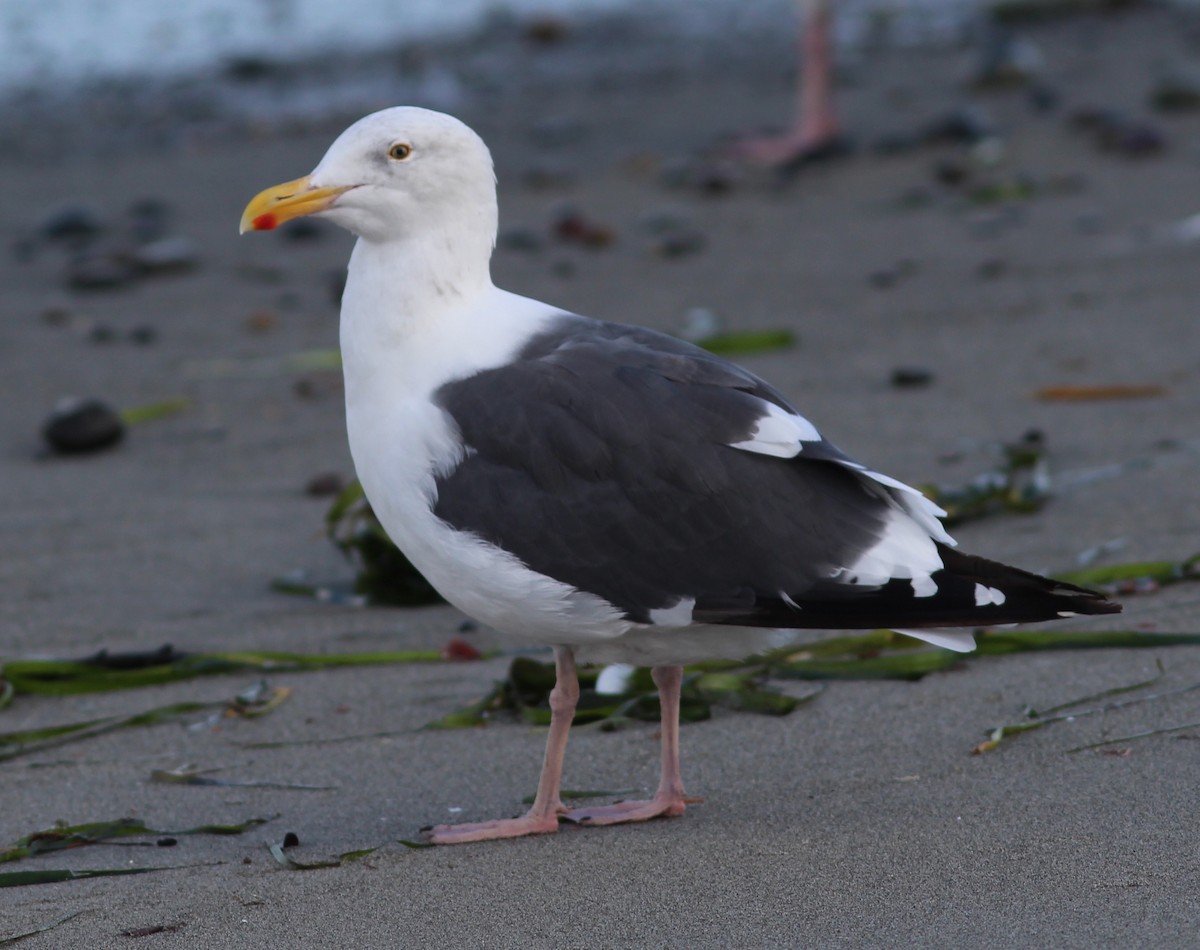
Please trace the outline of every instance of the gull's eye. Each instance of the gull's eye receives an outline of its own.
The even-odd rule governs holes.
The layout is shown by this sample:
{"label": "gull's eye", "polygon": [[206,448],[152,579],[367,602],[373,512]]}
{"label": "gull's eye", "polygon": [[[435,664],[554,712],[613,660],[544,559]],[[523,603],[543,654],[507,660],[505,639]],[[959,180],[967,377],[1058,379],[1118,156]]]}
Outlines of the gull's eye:
{"label": "gull's eye", "polygon": [[391,146],[388,151],[389,158],[394,160],[401,161],[408,159],[411,155],[413,151],[412,146],[406,143],[396,143]]}

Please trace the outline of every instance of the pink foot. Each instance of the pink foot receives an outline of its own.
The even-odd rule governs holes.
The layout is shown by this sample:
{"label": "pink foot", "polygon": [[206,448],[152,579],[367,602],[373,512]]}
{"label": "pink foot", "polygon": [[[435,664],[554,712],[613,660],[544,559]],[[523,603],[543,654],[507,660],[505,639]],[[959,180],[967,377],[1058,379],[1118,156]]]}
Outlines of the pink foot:
{"label": "pink foot", "polygon": [[554,833],[558,831],[558,814],[537,817],[526,815],[518,818],[452,825],[438,825],[425,832],[425,837],[430,843],[439,845],[460,844],[482,841]]}
{"label": "pink foot", "polygon": [[808,164],[842,156],[849,151],[849,144],[835,128],[823,133],[794,133],[777,136],[754,137],[741,140],[728,147],[727,154],[732,158],[781,170],[787,172],[795,171]]}
{"label": "pink foot", "polygon": [[570,810],[563,816],[564,820],[575,824],[598,825],[596,826],[642,821],[660,817],[679,817],[685,812],[687,804],[697,802],[702,800],[672,795],[656,796],[652,799],[624,801],[604,806],[583,807]]}

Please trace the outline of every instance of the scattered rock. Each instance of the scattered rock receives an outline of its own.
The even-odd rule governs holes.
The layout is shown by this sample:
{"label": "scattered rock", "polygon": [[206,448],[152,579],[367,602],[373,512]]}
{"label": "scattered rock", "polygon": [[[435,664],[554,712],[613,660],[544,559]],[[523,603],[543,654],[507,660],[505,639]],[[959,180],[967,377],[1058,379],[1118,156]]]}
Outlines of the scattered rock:
{"label": "scattered rock", "polygon": [[96,323],[91,326],[87,333],[86,338],[89,343],[104,345],[112,343],[116,340],[116,333],[112,327],[106,324],[100,323]]}
{"label": "scattered rock", "polygon": [[1026,97],[1030,107],[1036,112],[1045,113],[1051,112],[1057,109],[1061,102],[1061,94],[1058,89],[1045,83],[1035,83],[1029,87]]}
{"label": "scattered rock", "polygon": [[158,338],[158,331],[152,326],[142,324],[131,328],[128,334],[128,338],[133,344],[144,346],[151,345],[157,342]]}
{"label": "scattered rock", "polygon": [[714,311],[705,307],[692,307],[685,313],[683,323],[679,332],[680,337],[691,342],[696,342],[714,337],[723,331],[723,323],[719,315]]}
{"label": "scattered rock", "polygon": [[976,268],[975,272],[977,277],[981,279],[988,280],[996,279],[1003,276],[1009,272],[1009,263],[1001,258],[990,258],[980,263]]}
{"label": "scattered rock", "polygon": [[98,236],[105,228],[97,214],[89,208],[78,205],[70,205],[59,209],[45,218],[38,231],[43,238],[53,241],[63,241],[74,244],[83,244]]}
{"label": "scattered rock", "polygon": [[59,304],[49,304],[42,309],[39,314],[39,319],[48,326],[59,327],[67,326],[74,320],[74,315],[66,306]]}
{"label": "scattered rock", "polygon": [[118,413],[102,401],[95,399],[65,401],[56,408],[43,425],[41,434],[53,451],[63,454],[81,454],[97,451],[115,445],[124,437],[125,427]]}
{"label": "scattered rock", "polygon": [[1200,71],[1176,66],[1159,78],[1150,94],[1150,104],[1156,110],[1162,112],[1185,112],[1200,109]]}
{"label": "scattered rock", "polygon": [[293,384],[293,390],[297,397],[308,400],[320,399],[338,392],[342,386],[342,379],[340,373],[330,372],[315,374],[310,374],[298,377]]}
{"label": "scattered rock", "polygon": [[974,103],[969,103],[929,122],[923,130],[921,137],[925,142],[932,143],[961,144],[973,145],[983,140],[998,135],[997,130],[986,110]]}
{"label": "scattered rock", "polygon": [[1015,35],[1005,28],[992,25],[980,46],[981,57],[969,83],[975,88],[991,90],[1017,87],[1029,84],[1044,69],[1044,57],[1031,41]]}
{"label": "scattered rock", "polygon": [[523,30],[524,39],[535,45],[546,46],[559,44],[568,38],[570,34],[570,28],[568,23],[564,18],[548,13],[533,16],[525,22]]}
{"label": "scattered rock", "polygon": [[552,234],[560,241],[597,249],[609,246],[615,241],[616,235],[612,228],[588,218],[575,208],[567,206],[558,211],[551,225]]}
{"label": "scattered rock", "polygon": [[1166,139],[1162,132],[1150,124],[1127,116],[1113,109],[1094,107],[1088,107],[1074,111],[1069,117],[1069,122],[1072,127],[1090,136],[1096,147],[1102,151],[1109,152],[1129,158],[1146,158],[1160,153],[1166,148]]}
{"label": "scattered rock", "polygon": [[278,65],[270,59],[250,54],[229,57],[225,62],[224,73],[230,79],[236,82],[250,83],[260,81],[273,75],[278,71]]}
{"label": "scattered rock", "polygon": [[697,230],[688,228],[662,235],[651,243],[651,252],[656,256],[669,259],[679,258],[697,253],[705,249],[707,245],[707,239],[704,234]]}
{"label": "scattered rock", "polygon": [[314,497],[325,497],[338,494],[345,488],[346,482],[343,476],[336,472],[325,472],[314,476],[306,483],[304,491],[308,495]]}
{"label": "scattered rock", "polygon": [[918,268],[916,262],[909,259],[903,259],[888,267],[877,270],[868,275],[868,284],[877,289],[890,289],[917,272]]}
{"label": "scattered rock", "polygon": [[670,209],[657,209],[644,214],[639,221],[640,228],[652,235],[650,250],[656,256],[667,258],[676,258],[693,254],[703,250],[707,245],[707,237],[691,221],[687,216]]}
{"label": "scattered rock", "polygon": [[198,264],[198,256],[195,244],[191,239],[180,236],[162,238],[136,247],[129,255],[131,262],[144,273],[178,273],[193,269]]}
{"label": "scattered rock", "polygon": [[247,331],[254,334],[264,334],[275,329],[278,323],[278,318],[274,311],[266,309],[256,309],[245,318],[244,325]]}
{"label": "scattered rock", "polygon": [[926,368],[909,366],[907,367],[897,367],[893,369],[890,378],[890,384],[895,388],[905,388],[909,389],[922,388],[931,385],[934,379],[934,374]]}

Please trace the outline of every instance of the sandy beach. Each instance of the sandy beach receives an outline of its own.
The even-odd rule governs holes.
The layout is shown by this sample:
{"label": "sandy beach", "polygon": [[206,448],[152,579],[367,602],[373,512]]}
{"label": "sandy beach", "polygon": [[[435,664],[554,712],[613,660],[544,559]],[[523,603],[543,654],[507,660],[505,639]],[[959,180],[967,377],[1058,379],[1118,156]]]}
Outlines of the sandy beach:
{"label": "sandy beach", "polygon": [[[426,824],[515,814],[534,786],[545,734],[514,720],[453,732],[418,728],[485,695],[511,658],[270,675],[292,695],[270,714],[130,728],[0,763],[0,848],[40,828],[133,817],[162,832],[271,817],[240,836],[180,836],[174,848],[97,845],[0,865],[0,871],[165,866],[177,869],[0,890],[0,939],[76,915],[21,947],[600,948],[802,947],[1195,947],[1200,924],[1199,726],[1071,754],[1076,746],[1200,721],[1200,693],[1182,693],[1026,733],[981,756],[970,753],[991,728],[1043,708],[1157,677],[1156,694],[1200,683],[1200,646],[967,657],[960,667],[915,681],[831,682],[817,698],[780,718],[727,711],[682,729],[684,781],[701,802],[680,819],[443,850],[404,847]],[[1056,494],[1040,512],[969,521],[953,530],[964,549],[1047,573],[1075,569],[1080,552],[1109,544],[1103,563],[1185,559],[1200,550],[1200,368],[1196,349],[1200,192],[1200,110],[1157,114],[1148,99],[1164,69],[1197,64],[1197,18],[1153,8],[1023,27],[1043,56],[1041,99],[1024,86],[972,94],[965,85],[976,55],[966,48],[874,49],[849,65],[839,95],[856,152],[782,182],[752,171],[689,179],[686,162],[722,136],[783,122],[791,106],[787,43],[760,60],[739,47],[718,70],[664,47],[661,65],[566,83],[529,64],[567,49],[524,48],[513,85],[466,97],[457,112],[492,145],[500,186],[502,240],[493,265],[497,284],[580,313],[678,332],[694,307],[713,311],[728,331],[791,328],[796,346],[737,359],[781,388],[841,448],[909,483],[961,484],[997,463],[996,446],[1041,431]],[[337,346],[336,289],[351,240],[333,229],[236,237],[241,208],[260,188],[308,173],[349,116],[247,134],[182,136],[168,146],[88,151],[89,128],[41,138],[35,155],[4,150],[0,425],[0,660],[154,649],[338,652],[439,648],[458,635],[482,649],[521,646],[463,625],[453,608],[355,608],[275,592],[272,579],[298,571],[319,581],[347,581],[352,570],[322,532],[328,499],[305,492],[315,475],[352,477],[338,373],[297,364],[293,355]],[[44,234],[56,210],[85,207],[107,226],[100,242],[127,240],[131,205],[149,198],[167,208],[166,234],[193,242],[195,266],[91,292],[68,287],[68,250]],[[3,733],[234,696],[255,682],[251,674],[68,697],[18,695],[0,713]],[[129,408],[182,397],[187,410],[133,426],[116,448],[77,457],[46,456],[38,430],[57,401],[71,394]],[[653,790],[658,729],[647,723],[612,733],[577,728],[567,754],[569,788]],[[1197,586],[1181,584],[1127,598],[1123,616],[1064,621],[1063,629],[1197,633]],[[984,111],[1001,147],[918,143],[884,154],[878,140],[927,128],[971,99]],[[1090,108],[1112,109],[1160,137],[1164,146],[1134,156],[1103,148],[1075,118]],[[318,790],[177,785],[151,781],[151,772],[189,764],[225,779],[325,786]],[[556,241],[551,224],[568,204],[612,237],[600,248]],[[1048,386],[1155,386],[1144,398],[1043,400],[1034,393]],[[266,846],[294,831],[299,862],[377,848],[336,868],[282,869]],[[657,221],[701,238],[677,253],[662,253]],[[928,386],[894,387],[896,368],[928,370]],[[999,188],[999,199],[971,196],[971,181]]]}

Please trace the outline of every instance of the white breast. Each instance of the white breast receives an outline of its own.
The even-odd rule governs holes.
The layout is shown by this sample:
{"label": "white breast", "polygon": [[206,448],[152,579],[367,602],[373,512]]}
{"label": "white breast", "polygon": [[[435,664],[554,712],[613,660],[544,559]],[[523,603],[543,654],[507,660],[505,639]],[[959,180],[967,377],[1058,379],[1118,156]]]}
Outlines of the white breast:
{"label": "white breast", "polygon": [[442,384],[509,361],[527,338],[560,312],[553,308],[491,287],[468,305],[441,312],[435,332],[424,326],[399,322],[384,329],[357,320],[355,297],[349,292],[343,305],[342,342],[349,442],[357,473],[370,503],[385,530],[410,561],[451,604],[496,629],[529,640],[554,644],[582,643],[621,635],[631,624],[609,603],[528,569],[515,557],[471,534],[455,530],[433,514],[437,476],[453,470],[467,451],[451,418],[431,398]]}

